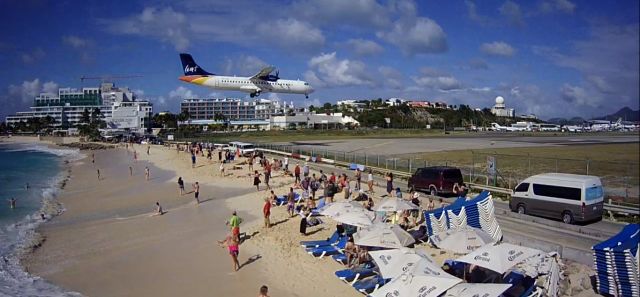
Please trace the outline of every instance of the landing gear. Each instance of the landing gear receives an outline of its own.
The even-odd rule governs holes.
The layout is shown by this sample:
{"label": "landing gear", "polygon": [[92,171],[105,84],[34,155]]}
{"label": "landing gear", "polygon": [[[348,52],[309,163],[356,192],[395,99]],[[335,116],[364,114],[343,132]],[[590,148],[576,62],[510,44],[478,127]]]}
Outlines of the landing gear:
{"label": "landing gear", "polygon": [[308,99],[310,97],[307,95],[305,95],[305,98]]}
{"label": "landing gear", "polygon": [[261,92],[257,91],[258,92],[250,93],[250,97],[253,98],[259,96]]}

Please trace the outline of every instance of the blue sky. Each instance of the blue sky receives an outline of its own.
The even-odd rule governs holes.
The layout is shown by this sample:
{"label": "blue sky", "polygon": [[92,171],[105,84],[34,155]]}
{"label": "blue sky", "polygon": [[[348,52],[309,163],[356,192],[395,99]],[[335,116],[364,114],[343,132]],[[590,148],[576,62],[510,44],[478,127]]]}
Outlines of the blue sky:
{"label": "blue sky", "polygon": [[625,105],[637,110],[639,103],[639,5],[637,0],[613,1],[540,0],[524,1],[297,0],[291,1],[221,1],[199,0],[175,1],[0,1],[0,68],[0,117],[28,107],[37,93],[63,87],[96,86],[100,81],[79,82],[81,76],[104,75],[140,75],[144,77],[115,81],[118,85],[130,87],[154,103],[154,111],[178,111],[181,98],[196,96],[249,97],[243,93],[217,91],[189,85],[176,79],[182,74],[178,52],[189,52],[208,71],[219,74],[252,75],[265,65],[275,65],[283,78],[308,80],[316,90],[307,100],[301,95],[264,94],[264,97],[292,101],[299,106],[349,99],[361,99],[397,97],[490,107],[498,94],[519,114],[534,113],[544,118],[581,116],[592,117],[614,112]]}

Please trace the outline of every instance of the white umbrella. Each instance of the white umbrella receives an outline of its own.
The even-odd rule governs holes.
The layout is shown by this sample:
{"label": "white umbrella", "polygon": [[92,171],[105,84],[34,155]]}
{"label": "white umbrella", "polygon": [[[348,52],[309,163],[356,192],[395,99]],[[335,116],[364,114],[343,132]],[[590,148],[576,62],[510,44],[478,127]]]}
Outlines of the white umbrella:
{"label": "white umbrella", "polygon": [[409,270],[403,274],[393,279],[390,283],[386,284],[369,295],[375,297],[398,296],[408,296],[435,297],[439,295],[455,285],[463,281],[447,273],[443,273],[431,269],[431,265],[426,260],[421,260]]}
{"label": "white umbrella", "polygon": [[487,245],[478,249],[456,260],[457,261],[471,264],[486,268],[497,272],[503,274],[512,267],[528,258],[542,253],[542,251],[535,249],[506,243],[502,243],[497,245]]}
{"label": "white umbrella", "polygon": [[485,231],[481,229],[469,227],[457,230],[450,230],[431,236],[430,239],[433,244],[439,248],[452,251],[456,253],[465,254],[469,253],[485,245],[495,243],[495,239]]}
{"label": "white umbrella", "polygon": [[425,251],[416,249],[406,248],[402,248],[398,249],[373,251],[369,251],[369,253],[379,269],[380,273],[383,278],[394,278],[408,271],[420,261],[424,261],[424,266],[430,266],[433,271],[437,271],[441,273],[446,273],[440,267]]}
{"label": "white umbrella", "polygon": [[377,206],[376,211],[392,211],[407,210],[418,209],[420,208],[416,205],[412,203],[399,198],[386,198]]}
{"label": "white umbrella", "polygon": [[334,220],[341,223],[355,226],[360,227],[367,227],[372,225],[375,215],[374,213],[369,211],[363,210],[346,210],[336,214],[330,217]]}
{"label": "white umbrella", "polygon": [[361,211],[365,211],[364,207],[359,203],[351,201],[347,202],[336,202],[325,205],[322,209],[319,210],[321,215],[327,216],[331,217],[346,213],[346,212]]}
{"label": "white umbrella", "polygon": [[460,283],[447,290],[443,297],[475,297],[479,296],[486,297],[497,297],[506,291],[511,287],[511,284],[501,284],[479,283]]}
{"label": "white umbrella", "polygon": [[400,248],[405,247],[415,242],[415,241],[411,235],[397,225],[390,225],[382,223],[377,223],[360,230],[353,235],[355,245],[359,245],[389,248]]}

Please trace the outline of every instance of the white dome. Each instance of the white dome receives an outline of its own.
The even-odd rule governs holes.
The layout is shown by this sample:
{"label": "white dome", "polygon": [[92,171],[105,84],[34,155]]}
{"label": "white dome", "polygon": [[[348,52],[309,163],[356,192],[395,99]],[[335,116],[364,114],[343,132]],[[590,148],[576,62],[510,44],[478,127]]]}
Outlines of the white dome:
{"label": "white dome", "polygon": [[504,104],[504,98],[502,96],[498,96],[497,98],[496,96],[495,103],[498,104]]}

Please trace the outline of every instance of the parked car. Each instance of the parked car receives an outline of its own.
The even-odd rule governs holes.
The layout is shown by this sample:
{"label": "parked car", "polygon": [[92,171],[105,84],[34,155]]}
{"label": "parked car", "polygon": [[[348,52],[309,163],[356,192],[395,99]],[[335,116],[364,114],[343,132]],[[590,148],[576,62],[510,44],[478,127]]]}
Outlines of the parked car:
{"label": "parked car", "polygon": [[408,188],[411,190],[425,191],[432,195],[453,194],[454,185],[463,185],[463,178],[460,169],[454,167],[440,166],[435,166],[433,167],[428,167],[418,168],[408,181]]}
{"label": "parked car", "polygon": [[598,220],[602,218],[603,210],[604,192],[600,178],[595,176],[553,173],[533,175],[516,186],[510,201],[510,209],[515,212],[558,219],[568,224]]}

